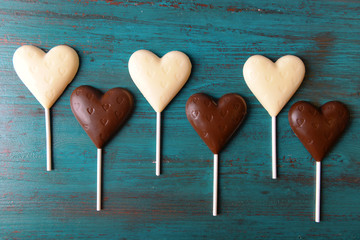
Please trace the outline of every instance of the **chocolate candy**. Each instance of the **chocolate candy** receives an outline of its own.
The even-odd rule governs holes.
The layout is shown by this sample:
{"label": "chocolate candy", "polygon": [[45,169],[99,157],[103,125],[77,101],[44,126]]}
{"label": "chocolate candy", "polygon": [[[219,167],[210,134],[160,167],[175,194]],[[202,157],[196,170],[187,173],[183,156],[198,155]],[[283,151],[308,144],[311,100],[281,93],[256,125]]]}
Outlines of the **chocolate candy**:
{"label": "chocolate candy", "polygon": [[251,91],[268,112],[270,116],[275,117],[282,109],[294,94],[302,82],[305,74],[305,66],[301,59],[292,55],[287,55],[280,58],[274,63],[269,59],[260,55],[253,55],[244,63],[243,72],[244,80]]}
{"label": "chocolate candy", "polygon": [[318,109],[308,102],[300,101],[292,105],[289,112],[288,117],[290,125],[295,134],[316,161],[321,161],[335,143],[342,133],[349,122],[349,112],[345,105],[336,101],[332,101],[325,104]]}
{"label": "chocolate candy", "polygon": [[192,65],[188,56],[182,52],[174,51],[169,52],[161,58],[158,57],[153,53],[147,50],[138,50],[131,55],[128,65],[130,75],[133,81],[140,91],[156,112],[162,112],[169,103],[172,100],[185,84],[190,76]]}
{"label": "chocolate candy", "polygon": [[229,140],[239,126],[242,122],[246,114],[247,108],[245,100],[240,95],[232,93],[224,95],[219,99],[218,104],[209,96],[201,93],[198,93],[191,96],[186,103],[186,114],[189,121],[198,134],[214,154],[218,154]]}
{"label": "chocolate candy", "polygon": [[75,50],[65,45],[60,45],[53,48],[48,52],[46,53],[37,47],[29,45],[25,45],[18,48],[14,54],[13,59],[14,68],[19,77],[45,109],[50,109],[52,106],[61,95],[67,86],[73,79],[79,67],[79,57]]}
{"label": "chocolate candy", "polygon": [[71,96],[70,101],[72,111],[78,121],[88,135],[95,144],[97,148],[102,148],[121,127],[126,121],[133,109],[133,98],[130,92],[122,88],[114,88],[108,91],[104,94],[97,89],[90,86],[80,86],[74,90]]}

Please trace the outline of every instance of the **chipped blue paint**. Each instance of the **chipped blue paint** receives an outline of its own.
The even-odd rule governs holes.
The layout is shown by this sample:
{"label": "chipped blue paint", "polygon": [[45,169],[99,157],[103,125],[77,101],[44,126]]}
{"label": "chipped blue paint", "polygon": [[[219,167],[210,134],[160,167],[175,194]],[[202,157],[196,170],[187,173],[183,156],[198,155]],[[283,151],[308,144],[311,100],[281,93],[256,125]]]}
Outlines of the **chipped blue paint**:
{"label": "chipped blue paint", "polygon": [[[318,1],[312,0],[290,1],[263,1],[259,0],[233,1],[156,1],[152,2],[99,0],[56,1],[32,0],[2,1],[0,5],[0,203],[0,234],[5,239],[267,239],[360,239],[359,176],[360,131],[359,114],[360,18],[358,1]],[[21,44],[32,44],[47,50],[56,45],[68,44],[78,51],[81,63],[78,74],[52,109],[53,148],[54,172],[45,172],[45,130],[44,111],[16,75],[12,66],[12,54]],[[95,212],[96,170],[96,148],[72,115],[69,103],[71,92],[84,83],[105,90],[115,87],[126,87],[136,98],[134,114],[114,140],[104,149],[104,211]],[[132,82],[127,69],[127,63],[131,54],[138,49],[148,49],[160,55],[172,50],[180,50],[189,55],[193,64],[193,71],[189,81],[163,113],[163,173],[159,178],[154,175],[155,143],[155,114]],[[331,100],[343,101],[351,110],[351,124],[339,142],[323,162],[322,223],[313,223],[315,163],[291,131],[287,119],[287,113],[291,104],[299,100],[307,100],[319,105]],[[248,103],[248,116],[240,129],[220,156],[220,216],[211,216],[212,196],[212,155],[187,121],[184,110],[187,98],[197,91],[219,97],[228,92],[235,92],[242,95]],[[245,85],[242,75],[242,67],[247,58],[255,54],[262,54],[274,60],[285,54],[296,54],[305,62],[307,74],[299,90],[278,116],[278,148],[279,180],[271,180],[271,119]]]}

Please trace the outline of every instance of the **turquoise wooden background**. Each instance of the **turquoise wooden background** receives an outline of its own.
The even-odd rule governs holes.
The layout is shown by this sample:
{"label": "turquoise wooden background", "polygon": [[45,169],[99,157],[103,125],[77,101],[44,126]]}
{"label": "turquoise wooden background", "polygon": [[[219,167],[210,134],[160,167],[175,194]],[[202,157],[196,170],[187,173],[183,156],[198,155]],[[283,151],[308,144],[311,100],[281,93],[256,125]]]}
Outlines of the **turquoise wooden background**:
{"label": "turquoise wooden background", "polygon": [[[360,239],[360,156],[359,92],[360,88],[360,2],[356,0],[338,0],[262,1],[258,0],[236,1],[146,1],[78,0],[74,1],[36,0],[0,0],[0,232],[3,239],[261,239]],[[47,50],[56,45],[67,44],[78,52],[81,62],[78,74],[52,109],[53,148],[54,172],[45,172],[45,131],[44,110],[17,77],[12,67],[12,54],[22,44],[32,44]],[[104,162],[104,196],[103,211],[95,212],[96,170],[96,149],[73,116],[69,104],[70,95],[75,88],[86,83],[105,91],[114,87],[125,87],[133,93],[136,99],[134,114],[123,129],[105,149]],[[155,114],[132,82],[127,69],[127,63],[131,54],[138,49],[148,49],[160,55],[172,50],[180,50],[189,55],[193,64],[192,74],[187,84],[163,113],[162,176],[155,177]],[[322,223],[313,223],[315,163],[288,126],[287,113],[291,104],[299,100],[308,100],[319,105],[331,100],[343,101],[351,110],[351,123],[339,142],[323,162],[322,207]],[[211,216],[212,198],[212,154],[186,120],[185,104],[188,97],[197,92],[203,92],[219,97],[226,93],[235,92],[241,94],[248,103],[248,116],[240,129],[220,157],[220,216]],[[278,116],[278,148],[279,180],[271,180],[271,119],[246,86],[242,74],[242,67],[247,58],[254,54],[262,54],[274,60],[283,55],[293,54],[302,58],[306,65],[307,74],[299,90]]]}

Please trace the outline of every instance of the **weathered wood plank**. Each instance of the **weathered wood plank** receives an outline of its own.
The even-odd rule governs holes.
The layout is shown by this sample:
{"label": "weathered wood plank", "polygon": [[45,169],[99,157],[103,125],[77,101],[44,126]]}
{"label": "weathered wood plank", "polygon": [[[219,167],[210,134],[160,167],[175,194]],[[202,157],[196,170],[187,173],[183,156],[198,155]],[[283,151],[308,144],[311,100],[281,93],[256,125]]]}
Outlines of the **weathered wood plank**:
{"label": "weathered wood plank", "polygon": [[[260,0],[244,1],[150,1],[83,0],[69,1],[19,0],[0,0],[0,7],[0,232],[3,239],[277,239],[360,239],[359,177],[360,131],[360,72],[360,30],[359,1],[314,0],[265,2]],[[44,111],[14,73],[11,55],[22,44],[32,44],[47,50],[58,44],[69,44],[79,53],[81,62],[78,74],[52,109],[53,145],[55,170],[49,173],[45,172],[45,130]],[[96,149],[74,118],[69,107],[69,99],[72,91],[83,83],[105,90],[119,86],[129,89],[136,98],[134,114],[121,131],[105,149],[104,162],[104,211],[95,212],[96,169]],[[163,113],[163,176],[155,177],[154,170],[155,148],[155,114],[130,79],[127,68],[128,57],[135,51],[142,48],[151,50],[160,55],[174,49],[183,51],[189,55],[193,64],[193,71],[189,81]],[[278,116],[278,147],[279,180],[271,180],[270,118],[246,86],[242,76],[242,67],[247,58],[255,54],[262,54],[274,60],[285,54],[295,54],[305,61],[307,72],[306,77],[299,90]],[[217,97],[229,92],[240,93],[249,105],[249,114],[239,131],[220,156],[220,215],[215,218],[211,216],[212,194],[212,154],[190,126],[185,115],[185,101],[195,92],[205,92]],[[323,165],[322,222],[318,224],[313,223],[315,163],[291,130],[287,121],[287,113],[291,104],[299,100],[307,100],[319,105],[331,100],[343,101],[351,111],[351,124],[339,142],[325,160]]]}

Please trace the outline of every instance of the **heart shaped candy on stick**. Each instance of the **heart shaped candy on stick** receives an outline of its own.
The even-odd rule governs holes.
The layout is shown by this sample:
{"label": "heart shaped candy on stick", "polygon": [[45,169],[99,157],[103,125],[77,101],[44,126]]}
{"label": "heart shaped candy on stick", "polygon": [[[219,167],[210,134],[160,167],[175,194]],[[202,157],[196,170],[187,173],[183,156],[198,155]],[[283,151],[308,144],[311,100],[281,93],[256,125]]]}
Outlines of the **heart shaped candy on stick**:
{"label": "heart shaped candy on stick", "polygon": [[120,129],[131,114],[133,107],[133,97],[126,89],[120,88],[114,88],[108,91],[104,94],[97,89],[89,86],[80,86],[73,91],[70,101],[72,111],[78,121],[98,149],[97,152],[97,211],[101,211],[101,193],[102,179],[101,175],[102,171],[102,149],[105,145]]}
{"label": "heart shaped candy on stick", "polygon": [[180,51],[173,51],[168,53],[161,58],[159,58],[151,52],[146,50],[138,50],[130,57],[128,66],[130,75],[135,84],[146,99],[157,113],[156,132],[156,175],[160,176],[160,147],[161,125],[161,113],[164,109],[182,88],[187,81],[190,75],[192,66],[189,57]]}
{"label": "heart shaped candy on stick", "polygon": [[305,67],[300,58],[291,55],[283,56],[274,63],[266,57],[259,55],[253,55],[244,63],[243,72],[244,78],[249,88],[262,105],[268,112],[272,118],[272,178],[277,179],[276,154],[276,117],[281,110],[291,98],[298,88],[303,80],[305,73]]}
{"label": "heart shaped candy on stick", "polygon": [[321,175],[321,162],[325,156],[341,135],[343,132],[349,121],[350,115],[348,110],[344,104],[336,101],[332,101],[325,104],[319,109],[318,109],[308,102],[300,101],[292,105],[289,112],[288,117],[290,125],[295,134],[316,161],[316,189],[315,212],[315,221],[320,223],[320,197]]}
{"label": "heart shaped candy on stick", "polygon": [[186,103],[186,114],[189,121],[200,137],[214,154],[213,205],[213,215],[217,216],[218,182],[218,155],[223,148],[241,124],[247,112],[247,108],[245,100],[239,95],[232,93],[222,96],[217,103],[210,97],[202,93],[198,93],[191,96]]}
{"label": "heart shaped candy on stick", "polygon": [[28,45],[24,45],[16,50],[13,57],[13,65],[18,76],[30,91],[45,109],[46,131],[47,164],[47,171],[51,171],[52,167],[51,154],[51,139],[50,116],[50,109],[63,92],[67,86],[73,79],[75,76],[79,66],[79,58],[74,49],[64,45],[60,45],[53,48],[47,53],[34,46]]}

